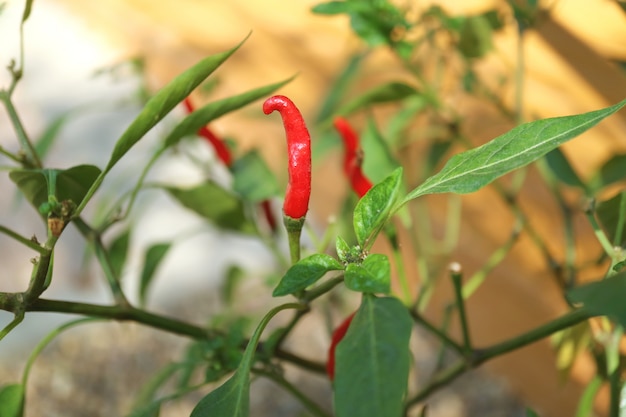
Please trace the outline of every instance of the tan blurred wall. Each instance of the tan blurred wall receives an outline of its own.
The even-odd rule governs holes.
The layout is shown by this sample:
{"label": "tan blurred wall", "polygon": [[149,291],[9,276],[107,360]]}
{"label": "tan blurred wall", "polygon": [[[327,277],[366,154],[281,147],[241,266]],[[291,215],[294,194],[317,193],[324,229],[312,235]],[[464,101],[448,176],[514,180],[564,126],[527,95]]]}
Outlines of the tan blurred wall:
{"label": "tan blurred wall", "polygon": [[[346,57],[361,45],[349,34],[347,18],[314,16],[308,11],[317,1],[288,1],[110,0],[58,0],[82,17],[120,50],[120,56],[141,55],[146,57],[150,83],[157,88],[202,56],[230,48],[252,31],[250,39],[219,71],[218,76],[222,82],[216,94],[222,96],[283,79],[298,72],[298,78],[281,91],[295,99],[305,114],[311,114],[325,94],[334,75],[344,65]],[[524,107],[526,119],[580,113],[612,104],[626,97],[626,77],[608,59],[626,59],[626,15],[610,1],[563,0],[544,3],[549,11],[536,30],[526,33],[524,47],[526,62]],[[475,341],[480,345],[494,343],[538,325],[567,310],[558,289],[543,266],[543,261],[526,236],[521,238],[513,252],[469,302],[470,322]],[[573,369],[574,380],[562,385],[554,368],[554,354],[546,340],[487,364],[491,370],[506,376],[514,389],[543,415],[559,417],[572,416],[585,383],[594,372],[590,358],[582,358]],[[509,236],[512,218],[510,212],[492,190],[487,189],[463,198],[464,222],[457,257],[467,271],[476,270],[485,258]],[[622,111],[563,148],[575,167],[585,177],[612,153],[626,151],[626,112]],[[274,134],[279,135],[281,126],[273,120],[262,118],[257,108],[249,108],[215,123],[217,129],[240,139],[244,148],[261,143],[264,155],[279,169],[284,158],[284,144],[269,146],[262,141]],[[552,251],[562,257],[559,241],[549,237],[563,235],[556,221],[559,212],[532,171],[521,195],[521,203],[536,229],[555,244]],[[476,143],[482,143],[513,126],[483,103],[469,99],[461,99],[455,104],[466,119],[469,136]],[[332,158],[314,173],[314,211],[322,220],[335,210],[338,198],[346,189],[335,179],[341,177],[339,161]],[[481,75],[512,71],[515,65],[516,30],[509,25],[496,39],[497,52],[480,65]],[[451,12],[471,12],[504,5],[501,1],[443,1],[419,4],[438,3]],[[598,252],[597,244],[583,219],[577,219],[576,227],[584,237],[577,242],[578,255],[586,260]],[[378,66],[374,63],[370,69],[382,78],[391,78],[401,71],[381,52]],[[436,317],[441,306],[450,300],[450,291],[445,282],[435,297],[431,315]],[[442,210],[434,210],[433,215],[434,228],[443,225]],[[607,411],[605,394],[599,401],[599,410]],[[511,104],[512,93],[503,98]]]}

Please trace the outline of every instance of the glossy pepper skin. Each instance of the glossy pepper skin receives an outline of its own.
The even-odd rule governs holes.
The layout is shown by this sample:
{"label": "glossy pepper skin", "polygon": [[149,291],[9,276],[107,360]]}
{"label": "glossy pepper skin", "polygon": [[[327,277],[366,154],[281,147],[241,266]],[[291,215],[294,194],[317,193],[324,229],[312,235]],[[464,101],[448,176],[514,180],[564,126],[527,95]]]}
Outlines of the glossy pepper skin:
{"label": "glossy pepper skin", "polygon": [[341,136],[344,143],[344,172],[350,183],[352,189],[359,197],[363,197],[372,187],[372,183],[365,175],[362,171],[362,163],[363,157],[359,142],[359,137],[347,120],[341,117],[336,117],[333,124],[335,128]]}
{"label": "glossy pepper skin", "polygon": [[292,219],[303,219],[307,214],[311,190],[311,150],[310,135],[300,112],[293,102],[287,97],[280,95],[269,97],[263,104],[263,111],[266,115],[278,110],[282,118],[287,140],[289,181],[284,199],[283,211],[286,216]]}
{"label": "glossy pepper skin", "polygon": [[328,352],[328,359],[326,365],[326,371],[329,378],[332,382],[334,380],[335,370],[335,352],[337,344],[343,339],[347,331],[356,312],[346,318],[334,331],[331,338],[331,343]]}
{"label": "glossy pepper skin", "polygon": [[[232,166],[233,159],[230,151],[224,142],[209,129],[208,126],[203,126],[198,130],[197,134],[202,137],[206,139],[213,147],[219,159],[228,167]],[[195,109],[189,97],[184,99],[183,103],[188,113],[192,113]]]}

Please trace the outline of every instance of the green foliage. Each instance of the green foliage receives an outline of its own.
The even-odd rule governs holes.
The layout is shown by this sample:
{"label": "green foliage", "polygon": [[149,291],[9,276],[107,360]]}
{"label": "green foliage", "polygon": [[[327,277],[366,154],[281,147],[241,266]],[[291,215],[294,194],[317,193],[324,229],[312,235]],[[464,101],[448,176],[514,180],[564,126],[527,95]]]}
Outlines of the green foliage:
{"label": "green foliage", "polygon": [[232,170],[234,177],[233,189],[243,197],[246,201],[253,202],[260,202],[276,196],[280,195],[280,189],[276,178],[259,153],[255,150],[251,150],[235,161],[233,165]]}
{"label": "green foliage", "polygon": [[385,255],[379,254],[371,254],[364,259],[361,263],[352,263],[347,265],[345,273],[345,283],[346,287],[354,291],[369,293],[379,293],[388,294],[390,291],[391,269],[389,261]]}
{"label": "green foliage", "polygon": [[24,399],[25,394],[23,385],[19,384],[12,384],[6,385],[0,388],[0,417],[23,417]]}
{"label": "green foliage", "polygon": [[380,298],[366,294],[343,340],[337,345],[334,390],[334,406],[337,417],[349,417],[353,416],[368,417],[401,417],[403,410],[403,399],[407,390],[408,376],[410,365],[410,353],[408,345],[412,327],[412,322],[406,309],[398,299],[390,297]]}
{"label": "green foliage", "polygon": [[[597,204],[596,209],[596,214],[600,223],[611,242],[615,245],[624,247],[626,243],[626,193],[620,192],[612,197]],[[620,216],[622,220],[620,225]]]}
{"label": "green foliage", "polygon": [[343,270],[343,265],[333,258],[324,254],[314,254],[299,261],[290,267],[273,292],[274,297],[282,296],[295,293],[305,289],[316,282],[325,275],[329,271]]}
{"label": "green foliage", "polygon": [[578,115],[553,118],[530,122],[519,126],[479,147],[454,156],[448,162],[440,172],[429,178],[425,182],[409,193],[404,202],[429,194],[449,192],[463,194],[478,190],[501,176],[536,160],[565,142],[581,134],[626,105],[626,99],[619,103],[604,109]]}
{"label": "green foliage", "polygon": [[145,304],[148,289],[154,277],[155,273],[169,251],[172,245],[171,241],[163,243],[152,244],[147,250],[143,262],[143,266],[140,278],[139,294],[139,298],[142,305]]}
{"label": "green foliage", "polygon": [[563,153],[560,148],[556,148],[546,154],[545,158],[548,166],[552,172],[559,180],[565,184],[585,190],[586,186],[585,185],[574,170],[566,157]]}
{"label": "green foliage", "polygon": [[121,277],[122,272],[125,265],[128,254],[131,234],[131,229],[127,228],[114,238],[111,243],[108,252],[112,270],[116,277]]}
{"label": "green foliage", "polygon": [[420,94],[414,87],[407,84],[398,82],[390,82],[388,83],[374,87],[360,96],[354,99],[337,110],[337,113],[346,116],[356,112],[360,110],[365,109],[377,104],[392,102]]}
{"label": "green foliage", "polygon": [[626,273],[622,272],[609,278],[599,281],[589,283],[570,290],[567,294],[568,299],[573,303],[582,304],[583,307],[594,315],[602,315],[607,316],[623,327],[626,327],[626,303],[623,302],[626,291]]}

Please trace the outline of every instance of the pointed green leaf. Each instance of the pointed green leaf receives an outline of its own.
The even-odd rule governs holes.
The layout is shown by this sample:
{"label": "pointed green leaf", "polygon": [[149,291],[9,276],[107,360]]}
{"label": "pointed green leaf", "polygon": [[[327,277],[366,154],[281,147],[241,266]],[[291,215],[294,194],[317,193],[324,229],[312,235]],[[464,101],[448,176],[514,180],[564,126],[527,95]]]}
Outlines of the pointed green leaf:
{"label": "pointed green leaf", "polygon": [[295,77],[290,78],[280,82],[257,88],[241,94],[216,101],[208,104],[198,109],[183,119],[166,138],[164,142],[164,147],[169,147],[175,145],[181,138],[195,133],[202,127],[214,120],[230,112],[238,109],[267,96],[291,81]]}
{"label": "pointed green leaf", "polygon": [[150,246],[146,252],[143,264],[143,267],[141,275],[139,291],[139,298],[142,305],[145,304],[148,287],[151,283],[156,271],[168,252],[172,245],[170,241],[165,243],[160,243]]}
{"label": "pointed green leaf", "polygon": [[536,160],[565,142],[581,134],[626,105],[626,99],[613,106],[584,114],[539,120],[521,125],[483,145],[479,147],[453,156],[440,172],[428,179],[414,190],[410,192],[403,202],[405,203],[415,198],[428,194],[452,192],[461,194],[473,192],[479,189],[505,174],[530,163]]}
{"label": "pointed green leaf", "polygon": [[130,228],[120,233],[112,242],[109,248],[108,253],[111,266],[115,277],[120,277],[127,258],[130,239]]}
{"label": "pointed green leaf", "polygon": [[316,282],[325,275],[328,271],[343,270],[343,265],[331,256],[324,254],[314,254],[299,261],[290,267],[273,292],[274,297],[282,296],[295,293],[304,289]]}
{"label": "pointed green leaf", "polygon": [[342,262],[346,262],[346,261],[350,255],[351,252],[350,247],[348,244],[341,236],[337,236],[336,241],[336,252],[338,257]]}
{"label": "pointed green leaf", "polygon": [[280,311],[290,308],[296,308],[301,307],[297,304],[285,304],[277,307],[273,309],[264,317],[252,336],[246,348],[237,371],[223,384],[203,398],[196,406],[192,412],[190,417],[249,417],[249,399],[250,371],[261,334],[270,320]]}
{"label": "pointed green leaf", "polygon": [[29,17],[31,13],[32,9],[33,1],[35,0],[26,0],[24,11],[22,16],[22,20],[21,23],[23,24]]}
{"label": "pointed green leaf", "polygon": [[365,251],[372,245],[375,238],[386,222],[391,214],[391,210],[396,202],[402,179],[402,168],[398,168],[383,181],[373,186],[367,194],[360,199],[355,208],[353,221],[354,227],[358,242]]}
{"label": "pointed green leaf", "polygon": [[622,272],[604,280],[594,282],[577,287],[569,291],[567,294],[568,299],[573,303],[582,303],[584,308],[595,315],[602,315],[607,316],[619,323],[622,327],[626,327],[626,304],[624,301],[626,298],[626,273]]}
{"label": "pointed green leaf", "polygon": [[599,190],[614,183],[626,180],[626,154],[613,155],[609,160],[604,163],[597,174],[591,181],[592,185],[595,190]]}
{"label": "pointed green leaf", "polygon": [[257,150],[252,150],[236,160],[232,167],[232,171],[234,178],[233,189],[238,193],[246,200],[252,202],[260,202],[280,194],[280,188],[274,175],[260,155]]}
{"label": "pointed green leaf", "polygon": [[389,297],[379,298],[369,295],[364,295],[363,300],[343,340],[337,345],[334,387],[334,406],[337,417],[399,417],[403,415],[403,402],[407,389],[410,360],[409,342],[412,326],[412,321],[406,309],[398,299]]}
{"label": "pointed green leaf", "polygon": [[[117,141],[104,173],[108,172],[138,141],[196,88],[202,82],[235,52],[247,38],[233,48],[227,51],[213,55],[203,59],[192,67],[181,74],[150,98],[140,113]],[[193,129],[190,133],[196,132]]]}
{"label": "pointed green leaf", "polygon": [[374,104],[393,102],[404,99],[411,96],[417,95],[418,91],[413,87],[407,84],[398,82],[390,82],[389,83],[377,86],[353,100],[339,109],[338,113],[345,116],[367,107],[369,107]]}
{"label": "pointed green leaf", "polygon": [[350,264],[346,267],[345,278],[345,283],[346,287],[354,291],[368,293],[380,293],[387,294],[390,292],[391,272],[390,264],[388,259],[385,255],[379,254],[371,254],[360,264]]}
{"label": "pointed green leaf", "polygon": [[168,192],[184,206],[192,210],[201,216],[210,220],[217,226],[229,230],[238,231],[244,233],[254,233],[254,225],[246,218],[242,201],[234,195],[212,181],[209,181],[188,189],[182,189],[171,187],[164,187]]}
{"label": "pointed green leaf", "polygon": [[575,417],[588,417],[594,415],[593,411],[595,404],[595,399],[597,394],[599,390],[604,384],[604,380],[597,374],[588,384],[583,393],[578,403],[578,407],[576,412]]}
{"label": "pointed green leaf", "polygon": [[43,203],[48,201],[48,185],[50,179],[56,177],[55,184],[57,201],[71,200],[77,205],[81,203],[87,192],[100,173],[100,169],[91,165],[80,165],[66,170],[48,169],[24,170],[14,170],[9,173],[9,177],[19,188],[32,205],[37,208]]}
{"label": "pointed green leaf", "polygon": [[0,388],[0,417],[19,417],[23,416],[24,398],[24,387],[20,384],[12,384],[10,385],[6,385]]}
{"label": "pointed green leaf", "polygon": [[363,165],[363,171],[372,182],[377,183],[384,179],[400,166],[398,162],[393,156],[387,143],[378,129],[373,119],[369,117],[367,127],[362,137],[362,145],[364,154]]}

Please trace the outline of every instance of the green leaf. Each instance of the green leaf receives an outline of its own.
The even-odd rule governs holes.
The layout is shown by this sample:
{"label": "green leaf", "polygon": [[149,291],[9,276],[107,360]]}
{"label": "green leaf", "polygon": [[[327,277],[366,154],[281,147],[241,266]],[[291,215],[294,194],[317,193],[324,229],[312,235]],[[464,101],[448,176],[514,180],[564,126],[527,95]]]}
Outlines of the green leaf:
{"label": "green leaf", "polygon": [[328,271],[343,270],[343,265],[331,256],[324,254],[314,254],[299,261],[290,267],[273,292],[274,297],[282,296],[295,293],[304,289],[316,282],[325,275]]}
{"label": "green leaf", "polygon": [[593,409],[595,405],[595,399],[598,392],[604,383],[603,379],[600,376],[596,375],[588,384],[580,398],[575,416],[576,417],[588,417],[593,415]]}
{"label": "green leaf", "polygon": [[528,417],[539,417],[539,414],[537,413],[533,410],[529,408],[526,408],[525,412],[525,416]]}
{"label": "green leaf", "polygon": [[255,101],[265,97],[291,81],[295,77],[291,77],[283,81],[257,88],[241,94],[212,102],[198,109],[183,119],[170,133],[166,138],[163,145],[165,148],[173,146],[180,141],[183,137],[194,134],[202,127],[214,120],[230,112],[243,107]]}
{"label": "green leaf", "polygon": [[354,291],[368,293],[381,293],[388,294],[390,291],[390,278],[391,270],[389,261],[386,255],[379,254],[371,254],[360,264],[350,264],[346,267],[345,278],[345,283],[346,287]]}
{"label": "green leaf", "polygon": [[[106,173],[150,130],[212,73],[236,51],[236,50],[247,40],[247,36],[243,41],[233,48],[227,51],[213,55],[203,59],[192,67],[179,75],[171,82],[150,98],[140,113],[117,141],[109,161],[104,171]],[[195,132],[200,126],[188,133]]]}
{"label": "green leaf", "polygon": [[120,278],[127,258],[131,232],[129,228],[120,233],[112,242],[108,251],[110,263],[115,277]]}
{"label": "green leaf", "polygon": [[351,249],[347,242],[340,236],[336,236],[336,250],[338,258],[343,262],[347,262],[346,261],[349,257],[351,253]]}
{"label": "green leaf", "polygon": [[334,406],[337,417],[399,417],[403,415],[403,400],[406,394],[410,362],[409,339],[411,334],[412,322],[407,310],[398,299],[389,297],[379,298],[366,294],[343,340],[337,345],[334,387]]}
{"label": "green leaf", "polygon": [[234,178],[233,189],[238,193],[246,200],[252,202],[260,202],[280,194],[280,188],[274,175],[260,155],[257,150],[252,150],[235,161],[232,167],[232,171]]}
{"label": "green leaf", "polygon": [[358,244],[365,250],[369,249],[379,232],[385,224],[391,214],[391,210],[396,202],[402,179],[402,168],[398,168],[383,181],[373,186],[367,194],[360,199],[355,208],[353,222]]}
{"label": "green leaf", "polygon": [[623,302],[626,297],[626,273],[622,272],[604,280],[594,282],[574,288],[567,293],[567,298],[573,303],[582,303],[584,308],[594,315],[602,315],[607,316],[619,323],[622,327],[626,327],[626,303]]}
{"label": "green leaf", "polygon": [[236,231],[244,233],[254,233],[255,229],[253,224],[246,218],[242,201],[238,198],[212,181],[208,181],[192,188],[186,189],[182,189],[171,187],[162,187],[167,191],[184,206],[192,210],[201,216],[211,220],[215,225],[224,229]]}
{"label": "green leaf", "polygon": [[0,417],[19,417],[23,416],[24,398],[25,393],[22,384],[11,384],[3,386],[0,390]]}
{"label": "green leaf", "polygon": [[14,170],[9,173],[9,177],[18,187],[33,206],[37,208],[43,203],[48,201],[48,191],[49,181],[56,177],[55,184],[57,201],[72,200],[77,206],[81,203],[87,192],[100,173],[100,169],[91,165],[79,165],[66,170],[50,169],[20,170]]}
{"label": "green leaf", "polygon": [[568,160],[560,149],[561,148],[556,148],[546,154],[545,158],[548,166],[557,179],[558,179],[565,184],[586,190],[586,187],[572,167]]}
{"label": "green leaf", "polygon": [[377,183],[384,179],[400,166],[398,162],[393,156],[387,143],[378,129],[373,119],[369,117],[367,128],[362,136],[362,145],[364,154],[363,165],[363,170],[367,176],[372,182]]}
{"label": "green leaf", "polygon": [[331,1],[326,3],[322,3],[314,6],[311,10],[313,13],[329,15],[348,13],[353,9],[350,2],[346,1]]}
{"label": "green leaf", "polygon": [[264,317],[252,336],[246,348],[237,371],[222,385],[204,397],[196,406],[192,412],[190,417],[249,417],[249,399],[250,371],[261,334],[270,320],[279,312],[288,308],[296,308],[300,306],[296,304],[285,304],[277,307],[273,309]]}
{"label": "green leaf", "polygon": [[21,23],[23,24],[29,17],[32,11],[33,0],[26,0],[24,11],[22,16],[22,20]]}
{"label": "green leaf", "polygon": [[390,82],[385,84],[377,86],[353,100],[338,110],[339,114],[346,116],[357,111],[375,104],[398,101],[419,94],[415,88],[404,83],[396,82]]}
{"label": "green leaf", "polygon": [[440,172],[429,178],[419,186],[408,194],[403,203],[423,195],[449,192],[462,194],[474,192],[507,173],[533,162],[565,142],[581,134],[626,105],[626,99],[608,108],[577,115],[545,119],[523,124],[479,147],[453,156]]}
{"label": "green leaf", "polygon": [[224,301],[229,304],[234,302],[235,291],[238,283],[245,277],[245,271],[240,267],[236,265],[231,265],[225,274],[225,278],[222,287],[221,296]]}
{"label": "green leaf", "polygon": [[613,155],[607,162],[606,161],[591,181],[594,190],[598,190],[618,182],[626,180],[626,154]]}
{"label": "green leaf", "polygon": [[66,112],[51,122],[43,133],[35,143],[34,146],[37,153],[42,160],[45,157],[55,141],[59,136],[59,134],[64,126],[73,114],[73,112]]}
{"label": "green leaf", "polygon": [[626,222],[621,226],[621,230],[618,230],[620,213],[621,211],[626,209],[626,193],[621,192],[607,200],[600,202],[596,205],[596,215],[603,229],[610,241],[617,245],[622,246],[626,246]]}
{"label": "green leaf", "polygon": [[463,56],[467,58],[480,58],[487,54],[492,48],[492,28],[490,22],[487,17],[481,15],[477,16],[468,16],[463,22],[460,33],[460,38],[458,47]]}
{"label": "green leaf", "polygon": [[142,305],[144,305],[146,300],[147,291],[156,271],[168,252],[172,245],[170,241],[164,243],[160,243],[150,246],[146,252],[143,264],[143,267],[141,275],[139,290],[139,298]]}

